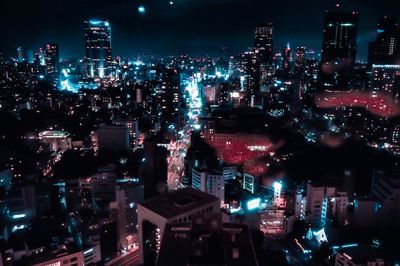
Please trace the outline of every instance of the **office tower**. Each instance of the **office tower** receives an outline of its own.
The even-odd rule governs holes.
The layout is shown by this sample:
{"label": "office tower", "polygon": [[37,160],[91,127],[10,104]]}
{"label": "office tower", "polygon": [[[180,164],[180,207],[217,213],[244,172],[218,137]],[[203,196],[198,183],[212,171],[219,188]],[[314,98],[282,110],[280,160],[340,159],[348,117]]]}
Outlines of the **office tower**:
{"label": "office tower", "polygon": [[272,56],[273,34],[273,24],[270,22],[262,24],[261,24],[256,27],[254,35],[254,50],[257,56],[257,59],[260,64],[264,64],[271,65],[272,63]]}
{"label": "office tower", "polygon": [[192,187],[201,191],[207,193],[216,197],[220,199],[223,205],[225,198],[225,181],[224,176],[222,171],[209,171],[205,168],[198,168],[194,167],[192,170]]}
{"label": "office tower", "polygon": [[162,80],[161,92],[160,96],[162,97],[160,100],[162,111],[169,115],[170,115],[175,119],[178,115],[179,107],[182,97],[180,89],[180,76],[179,72],[175,69],[166,69],[163,71]]}
{"label": "office tower", "polygon": [[321,76],[324,87],[339,89],[346,89],[349,84],[352,68],[355,63],[357,44],[358,13],[356,12],[349,13],[338,10],[333,11],[326,11],[323,26],[323,34],[322,57]]}
{"label": "office tower", "polygon": [[246,97],[247,105],[253,107],[257,105],[259,100],[260,76],[260,66],[257,62],[257,56],[253,51],[249,51],[242,54],[242,70],[244,75],[242,79],[243,79],[243,88],[246,93]]}
{"label": "office tower", "polygon": [[398,24],[396,19],[388,17],[384,17],[379,20],[377,26],[377,37],[375,41],[371,42],[369,48],[368,61],[369,65],[378,64],[398,64],[400,59],[400,28]]}
{"label": "office tower", "polygon": [[109,69],[112,63],[111,42],[111,26],[109,21],[90,20],[84,22],[85,28],[85,44],[86,54],[85,59],[88,68],[87,73],[90,77],[101,78],[106,77],[109,73]]}
{"label": "office tower", "polygon": [[249,83],[248,104],[252,106],[260,105],[261,101],[260,97],[260,93],[267,91],[272,81],[272,77],[274,73],[272,66],[272,56],[273,34],[273,24],[270,22],[261,24],[256,27],[254,35],[254,41],[253,54],[251,58],[249,64],[250,68],[249,79]]}
{"label": "office tower", "polygon": [[303,78],[305,74],[305,58],[306,48],[304,47],[297,47],[296,52],[295,68],[294,72],[297,78]]}
{"label": "office tower", "polygon": [[291,66],[292,58],[292,53],[291,48],[289,43],[288,42],[286,46],[283,50],[282,55],[283,57],[282,68],[286,77],[289,75]]}
{"label": "office tower", "polygon": [[54,77],[58,77],[57,76],[59,72],[59,50],[58,45],[53,43],[54,44],[47,44],[45,47],[45,60],[46,70],[46,74]]}
{"label": "office tower", "polygon": [[397,103],[400,99],[400,65],[388,65],[384,64],[382,65],[376,64],[372,64],[372,73],[373,77],[372,84],[372,90],[375,92],[383,92],[395,98]]}

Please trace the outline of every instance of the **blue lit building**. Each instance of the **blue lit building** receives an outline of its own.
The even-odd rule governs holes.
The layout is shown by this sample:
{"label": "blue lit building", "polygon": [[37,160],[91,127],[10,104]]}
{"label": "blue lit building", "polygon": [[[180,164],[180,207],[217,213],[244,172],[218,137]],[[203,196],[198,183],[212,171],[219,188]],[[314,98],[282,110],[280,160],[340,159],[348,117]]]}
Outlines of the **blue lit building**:
{"label": "blue lit building", "polygon": [[84,22],[85,26],[85,48],[86,50],[85,61],[87,65],[87,75],[94,78],[103,78],[109,75],[110,70],[112,62],[111,41],[111,26],[108,20],[103,21],[97,20],[90,20]]}

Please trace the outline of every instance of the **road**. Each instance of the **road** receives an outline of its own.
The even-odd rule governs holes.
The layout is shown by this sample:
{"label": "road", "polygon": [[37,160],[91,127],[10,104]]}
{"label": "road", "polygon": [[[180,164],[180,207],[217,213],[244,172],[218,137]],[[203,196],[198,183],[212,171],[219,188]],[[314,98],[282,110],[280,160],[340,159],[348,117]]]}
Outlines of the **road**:
{"label": "road", "polygon": [[191,134],[192,130],[198,129],[198,117],[200,114],[202,105],[201,98],[198,86],[199,79],[193,77],[190,81],[186,86],[186,91],[189,92],[190,97],[187,101],[187,109],[185,115],[187,117],[186,124],[181,130],[177,132],[176,145],[174,145],[174,149],[170,149],[171,153],[168,159],[168,186],[169,190],[175,190],[182,187],[182,181],[184,174],[184,161],[187,151],[190,146]]}
{"label": "road", "polygon": [[139,262],[139,248],[137,248],[133,250],[123,254],[111,260],[104,264],[106,266],[133,266],[138,264]]}
{"label": "road", "polygon": [[285,237],[270,237],[265,239],[265,244],[269,247],[277,250],[281,250],[285,252],[287,261],[288,261],[289,265],[300,266],[315,266],[315,265],[310,259],[309,255],[304,254],[300,249],[300,248],[295,245],[289,238]]}

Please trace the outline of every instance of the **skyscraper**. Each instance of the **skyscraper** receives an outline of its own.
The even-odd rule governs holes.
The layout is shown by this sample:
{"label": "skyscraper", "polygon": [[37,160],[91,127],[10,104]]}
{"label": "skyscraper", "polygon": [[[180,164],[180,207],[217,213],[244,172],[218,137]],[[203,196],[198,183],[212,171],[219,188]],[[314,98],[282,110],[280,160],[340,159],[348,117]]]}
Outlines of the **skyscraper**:
{"label": "skyscraper", "polygon": [[303,78],[305,69],[305,58],[306,48],[304,47],[297,47],[296,52],[296,56],[294,73],[296,77],[301,78]]}
{"label": "skyscraper", "polygon": [[376,40],[370,43],[369,50],[368,61],[370,65],[375,64],[398,64],[400,60],[400,28],[398,24],[396,19],[388,17],[384,17],[379,20],[377,26],[377,36]]}
{"label": "skyscraper", "polygon": [[347,88],[349,81],[349,77],[351,70],[355,63],[357,44],[358,12],[345,12],[338,10],[334,11],[326,11],[324,19],[323,30],[322,61],[321,75],[324,87],[334,87],[343,89]]}
{"label": "skyscraper", "polygon": [[247,95],[247,99],[248,105],[252,106],[256,106],[260,105],[261,101],[260,95],[261,89],[265,91],[269,84],[269,77],[271,73],[272,69],[272,56],[273,34],[273,24],[270,22],[257,25],[254,34],[254,46],[251,52],[246,55],[246,68],[247,80],[246,84],[248,85],[246,89]]}
{"label": "skyscraper", "polygon": [[286,76],[288,76],[291,68],[292,57],[292,53],[289,42],[283,50],[282,55],[283,57],[282,68]]}
{"label": "skyscraper", "polygon": [[25,60],[23,56],[23,54],[22,47],[20,46],[18,47],[17,48],[17,58],[18,62],[23,62]]}
{"label": "skyscraper", "polygon": [[256,27],[254,35],[254,50],[258,60],[260,64],[266,64],[271,65],[272,63],[272,56],[273,34],[273,26],[272,22],[268,22],[268,23],[261,24]]}
{"label": "skyscraper", "polygon": [[85,60],[87,64],[88,70],[88,75],[92,77],[99,78],[103,78],[109,74],[109,69],[112,63],[111,40],[111,26],[108,20],[103,21],[97,20],[90,20],[84,22],[85,26],[85,43],[86,53]]}
{"label": "skyscraper", "polygon": [[59,72],[59,52],[58,45],[56,44],[47,44],[45,47],[45,60],[46,70],[46,74],[56,77]]}

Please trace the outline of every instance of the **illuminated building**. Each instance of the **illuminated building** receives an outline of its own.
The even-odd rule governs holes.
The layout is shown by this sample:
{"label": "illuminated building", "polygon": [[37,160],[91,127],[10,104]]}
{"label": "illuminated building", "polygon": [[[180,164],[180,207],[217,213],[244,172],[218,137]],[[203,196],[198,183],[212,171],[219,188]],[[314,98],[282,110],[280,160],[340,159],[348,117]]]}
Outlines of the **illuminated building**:
{"label": "illuminated building", "polygon": [[400,125],[396,125],[392,128],[392,132],[390,138],[390,147],[387,149],[391,152],[396,155],[400,155]]}
{"label": "illuminated building", "polygon": [[86,51],[85,60],[88,66],[87,73],[90,77],[102,78],[109,75],[109,69],[112,63],[111,38],[111,26],[109,21],[90,20],[84,22],[85,28],[84,27],[85,35],[85,47]]}
{"label": "illuminated building", "polygon": [[71,245],[61,245],[56,247],[55,247],[50,251],[46,254],[42,254],[34,258],[32,265],[35,266],[65,266],[84,265],[83,253],[76,248]]}
{"label": "illuminated building", "polygon": [[373,80],[372,83],[372,90],[376,92],[382,92],[387,93],[395,98],[397,103],[400,99],[400,65],[379,65],[373,64],[372,67]]}
{"label": "illuminated building", "polygon": [[369,48],[368,61],[369,65],[376,64],[398,64],[400,57],[400,28],[395,18],[385,17],[378,20],[377,31],[377,36],[376,40],[370,43]]}
{"label": "illuminated building", "polygon": [[[280,80],[275,80],[274,84],[270,87],[268,93],[265,94],[264,99],[264,108],[267,114],[273,117],[283,117],[287,115],[290,108],[290,99],[295,95],[290,95],[290,89],[293,88],[292,82],[288,81],[289,82],[283,82]],[[295,94],[297,93],[292,93]]]}
{"label": "illuminated building", "polygon": [[247,99],[247,105],[252,107],[256,106],[258,102],[259,92],[260,72],[260,68],[257,62],[257,55],[252,51],[247,51],[241,55],[242,59],[242,63],[243,81],[243,89],[246,93]]}
{"label": "illuminated building", "polygon": [[224,203],[225,195],[225,179],[223,173],[219,171],[208,171],[205,169],[199,169],[193,166],[192,173],[192,187],[199,190],[207,193],[216,197],[220,199],[222,204]]}
{"label": "illuminated building", "polygon": [[161,92],[159,95],[160,98],[158,100],[161,104],[162,111],[176,118],[178,114],[179,109],[182,98],[180,87],[180,76],[179,72],[175,69],[165,69],[163,72],[162,79]]}
{"label": "illuminated building", "polygon": [[258,178],[247,173],[244,173],[243,178],[243,189],[248,191],[252,193],[253,194],[257,191],[259,184],[259,180]]}
{"label": "illuminated building", "polygon": [[282,68],[287,78],[288,76],[291,68],[292,58],[292,53],[289,42],[287,44],[282,53],[283,59],[282,64]]}
{"label": "illuminated building", "polygon": [[310,223],[313,228],[320,228],[325,226],[327,220],[335,220],[338,224],[343,225],[348,224],[347,217],[347,209],[349,204],[348,199],[347,192],[342,191],[336,187],[330,186],[320,185],[307,183],[307,189],[306,210],[307,214],[306,219],[308,223]]}
{"label": "illuminated building", "polygon": [[274,195],[274,205],[278,207],[280,203],[280,200],[282,188],[282,184],[279,182],[275,182],[273,183]]}
{"label": "illuminated building", "polygon": [[306,207],[308,213],[307,220],[312,226],[316,228],[323,227],[326,222],[328,211],[327,209],[328,205],[328,199],[335,194],[335,187],[330,187],[312,184],[308,183],[307,186],[307,209]]}
{"label": "illuminated building", "polygon": [[137,147],[135,146],[139,145],[139,120],[131,117],[126,117],[128,118],[116,118],[111,122],[115,125],[119,126],[123,126],[129,129],[130,143],[132,148],[133,147]]}
{"label": "illuminated building", "polygon": [[51,151],[65,151],[72,148],[72,141],[70,137],[68,132],[56,130],[49,130],[47,131],[43,131],[39,133],[38,137],[41,142],[49,145]]}
{"label": "illuminated building", "polygon": [[34,59],[34,63],[37,68],[39,68],[41,66],[45,67],[44,66],[46,65],[45,58],[45,50],[43,48],[39,48],[37,52],[35,54]]}
{"label": "illuminated building", "polygon": [[254,50],[257,58],[257,62],[260,64],[272,65],[272,58],[273,36],[273,24],[270,22],[262,24],[261,24],[256,27],[254,35]]}
{"label": "illuminated building", "polygon": [[285,210],[269,209],[260,213],[260,229],[264,234],[269,235],[281,235],[285,233]]}
{"label": "illuminated building", "polygon": [[37,198],[39,198],[36,190],[34,186],[30,185],[24,185],[20,190],[16,191],[12,191],[9,193],[8,200],[9,203],[7,211],[7,216],[10,221],[16,222],[16,221],[20,222],[24,222],[30,219],[37,217],[39,207],[37,203]]}
{"label": "illuminated building", "polygon": [[17,59],[19,63],[21,63],[25,61],[25,59],[23,55],[22,47],[20,46],[18,47],[17,48]]}
{"label": "illuminated building", "polygon": [[45,57],[46,74],[51,76],[54,78],[58,78],[59,70],[59,49],[57,44],[47,44],[44,49]]}
{"label": "illuminated building", "polygon": [[83,255],[84,263],[84,265],[92,265],[100,262],[101,260],[101,253],[100,246],[98,243],[97,245],[90,247],[89,247],[82,251]]}
{"label": "illuminated building", "polygon": [[156,197],[138,204],[138,237],[140,249],[140,263],[153,265],[157,258],[160,244],[162,241],[165,230],[168,223],[184,223],[191,222],[195,215],[206,214],[220,213],[220,200],[212,195],[190,188],[176,190]]}
{"label": "illuminated building", "polygon": [[323,35],[321,76],[324,87],[333,87],[344,90],[348,88],[349,77],[351,70],[355,63],[357,47],[357,41],[358,13],[356,12],[348,13],[337,10],[335,11],[326,11],[323,26]]}
{"label": "illuminated building", "polygon": [[4,169],[0,170],[0,186],[4,187],[6,191],[10,190],[11,189],[12,181],[12,174],[10,169]]}
{"label": "illuminated building", "polygon": [[349,205],[349,200],[347,194],[347,192],[336,189],[336,192],[333,197],[330,198],[328,204],[328,210],[331,217],[335,219],[339,225],[346,225],[348,222],[348,218],[347,209]]}
{"label": "illuminated building", "polygon": [[302,78],[304,77],[305,67],[305,56],[306,48],[304,47],[297,47],[296,52],[295,68],[294,72],[297,77]]}

